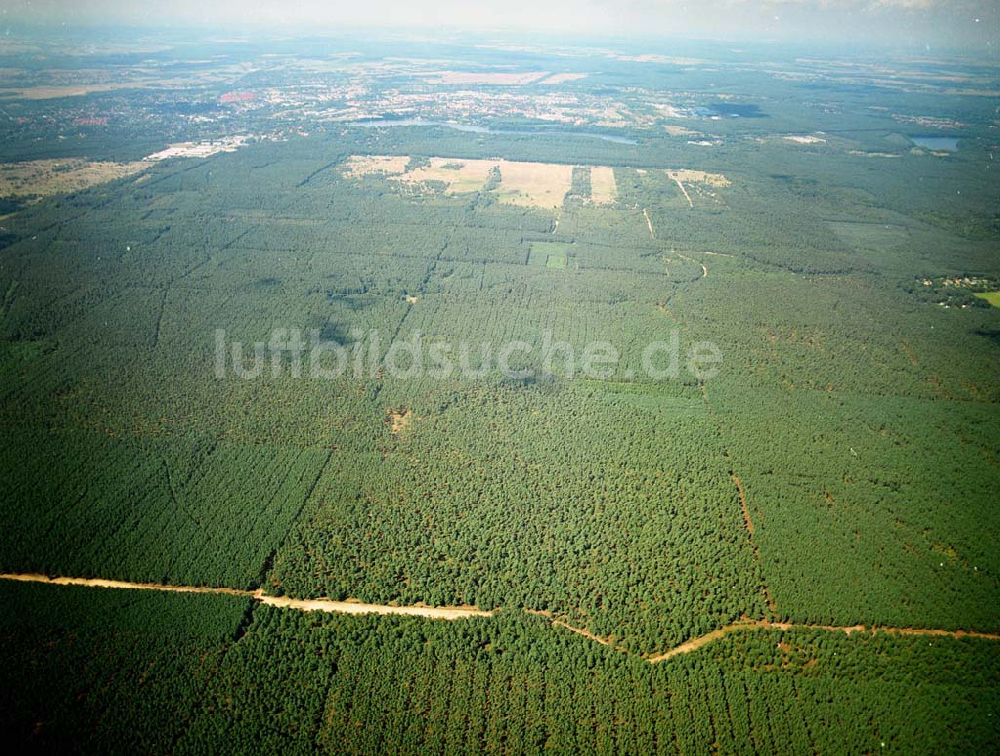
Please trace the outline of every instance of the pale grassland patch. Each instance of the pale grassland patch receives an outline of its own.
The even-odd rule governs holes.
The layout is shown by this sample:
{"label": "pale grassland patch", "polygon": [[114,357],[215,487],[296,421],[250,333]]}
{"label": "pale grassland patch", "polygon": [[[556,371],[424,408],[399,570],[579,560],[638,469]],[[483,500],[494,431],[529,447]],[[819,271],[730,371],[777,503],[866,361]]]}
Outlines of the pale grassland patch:
{"label": "pale grassland patch", "polygon": [[671,136],[689,136],[698,135],[700,132],[681,126],[673,125],[665,125],[664,129],[667,134]]}
{"label": "pale grassland patch", "polygon": [[591,168],[591,201],[596,204],[610,204],[614,202],[617,194],[617,189],[613,168],[600,166]]}
{"label": "pale grassland patch", "polygon": [[[487,187],[500,202],[526,207],[553,209],[561,207],[571,186],[573,165],[514,161],[499,159],[474,159],[443,157],[430,157],[409,168],[410,158],[406,156],[379,156],[367,155],[347,158],[341,171],[346,178],[358,178],[370,175],[380,175],[417,191],[435,191],[435,186],[443,186],[445,194],[477,193]],[[597,183],[593,190],[598,203],[607,204],[614,201],[616,187],[612,168],[599,167],[594,169],[597,174]],[[494,189],[491,172],[499,170],[499,183]]]}
{"label": "pale grassland patch", "polygon": [[497,193],[499,199],[503,202],[520,206],[544,208],[554,208],[561,207],[565,196],[570,189],[572,177],[572,165],[526,162],[499,161],[501,183]]}
{"label": "pale grassland patch", "polygon": [[122,178],[139,172],[147,168],[148,164],[141,162],[120,163],[107,161],[101,162],[92,162],[76,159],[64,160],[54,159],[0,164],[0,196],[32,196],[39,197],[78,191],[88,187]]}
{"label": "pale grassland patch", "polygon": [[432,156],[427,164],[398,176],[395,180],[411,183],[441,182],[446,184],[446,192],[450,194],[477,192],[482,188],[489,176],[489,171],[499,163],[495,160],[445,158]]}

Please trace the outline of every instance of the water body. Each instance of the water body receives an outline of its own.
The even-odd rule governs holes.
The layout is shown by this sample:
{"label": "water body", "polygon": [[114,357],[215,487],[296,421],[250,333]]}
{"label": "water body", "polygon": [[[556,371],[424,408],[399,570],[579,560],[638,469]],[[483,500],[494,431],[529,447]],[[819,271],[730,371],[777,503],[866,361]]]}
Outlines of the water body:
{"label": "water body", "polygon": [[731,103],[723,102],[717,102],[711,104],[707,107],[695,109],[702,111],[708,116],[717,115],[724,118],[767,118],[767,114],[761,111],[758,105],[754,104]]}
{"label": "water body", "polygon": [[446,122],[418,119],[386,119],[354,122],[358,125],[367,127],[380,126],[437,126],[468,133],[503,135],[536,136],[541,135],[550,136],[591,138],[619,144],[636,145],[637,141],[626,137],[589,132],[565,130],[543,129],[533,130],[495,129],[478,125]]}
{"label": "water body", "polygon": [[931,150],[953,152],[957,152],[958,148],[958,137],[929,136],[910,136],[909,138],[916,146]]}

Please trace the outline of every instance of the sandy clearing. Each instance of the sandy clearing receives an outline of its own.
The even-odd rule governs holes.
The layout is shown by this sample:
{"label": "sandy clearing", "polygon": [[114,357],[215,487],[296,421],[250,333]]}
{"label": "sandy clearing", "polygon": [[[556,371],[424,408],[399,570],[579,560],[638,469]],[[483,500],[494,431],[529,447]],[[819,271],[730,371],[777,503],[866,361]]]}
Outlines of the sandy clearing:
{"label": "sandy clearing", "polygon": [[352,601],[336,601],[328,599],[297,599],[266,595],[258,593],[254,593],[254,598],[263,604],[302,611],[317,611],[358,615],[363,614],[414,616],[434,619],[453,620],[474,617],[491,617],[494,613],[469,606],[449,607],[432,607],[419,605],[405,606],[378,605]]}
{"label": "sandy clearing", "polygon": [[221,139],[196,142],[186,142],[171,144],[165,149],[147,156],[144,160],[154,162],[176,157],[188,157],[203,158],[225,152],[234,152],[245,144],[249,137],[243,136],[234,136]]}
{"label": "sandy clearing", "polygon": [[784,136],[783,139],[793,143],[805,145],[826,143],[827,139],[809,135],[805,136],[795,135],[791,135],[787,136]]}
{"label": "sandy clearing", "polygon": [[[562,164],[505,160],[501,158],[477,159],[442,157],[428,157],[420,166],[407,170],[409,158],[405,156],[385,156],[366,155],[347,157],[341,172],[346,178],[357,178],[373,174],[386,176],[392,181],[407,185],[416,191],[430,191],[435,184],[443,184],[445,194],[475,193],[487,187],[498,201],[519,206],[554,210],[562,207],[567,193],[571,190],[573,165]],[[616,184],[613,171],[610,167],[595,167],[591,170],[596,173],[596,189],[592,189],[592,196],[598,204],[610,204],[616,197]],[[499,171],[499,184],[491,174],[495,171]]]}
{"label": "sandy clearing", "polygon": [[409,156],[352,155],[345,160],[342,171],[343,175],[349,178],[359,178],[370,174],[385,175],[396,175],[404,173],[409,162]]}
{"label": "sandy clearing", "polygon": [[685,182],[700,184],[716,188],[728,187],[732,183],[722,174],[716,174],[698,170],[688,169],[667,169],[666,173],[669,178],[676,183],[692,209],[693,202],[685,186]]}
{"label": "sandy clearing", "polygon": [[616,182],[613,169],[609,167],[598,166],[591,168],[591,201],[596,204],[613,204],[617,195],[617,191]]}
{"label": "sandy clearing", "polygon": [[138,583],[97,578],[53,577],[35,573],[6,573],[0,575],[0,579],[10,581],[40,583],[56,585],[129,590],[151,590],[169,592],[219,594],[253,597],[253,592],[244,590],[221,587],[182,586],[147,583]]}
{"label": "sandy clearing", "polygon": [[428,164],[407,172],[399,171],[402,175],[396,176],[393,180],[414,184],[430,182],[443,182],[446,186],[446,193],[451,194],[476,192],[482,189],[488,178],[491,170],[498,165],[498,160],[466,159],[431,157]]}
{"label": "sandy clearing", "polygon": [[682,182],[702,184],[718,188],[724,188],[730,186],[731,182],[725,175],[690,169],[667,169],[667,175],[673,180]]}
{"label": "sandy clearing", "polygon": [[499,161],[501,181],[497,194],[501,201],[520,206],[544,208],[550,209],[562,207],[565,196],[571,188],[573,165],[529,162]]}
{"label": "sandy clearing", "polygon": [[147,590],[167,592],[230,595],[250,598],[263,604],[301,611],[318,611],[351,614],[367,614],[416,616],[433,619],[455,620],[478,616],[486,617],[494,615],[492,611],[481,610],[474,606],[434,607],[421,605],[399,606],[370,604],[352,600],[338,601],[323,598],[317,599],[296,599],[283,596],[265,595],[262,590],[252,591],[221,587],[206,587],[140,583],[95,578],[51,577],[34,573],[0,574],[0,580],[95,588],[127,590]]}
{"label": "sandy clearing", "polygon": [[0,164],[0,196],[32,196],[39,197],[76,191],[129,176],[147,169],[149,165],[143,162],[120,163],[107,161],[92,162],[76,159],[63,160],[52,159]]}
{"label": "sandy clearing", "polygon": [[388,413],[387,422],[390,428],[390,432],[397,435],[406,430],[409,426],[412,419],[412,411],[408,409],[392,410]]}

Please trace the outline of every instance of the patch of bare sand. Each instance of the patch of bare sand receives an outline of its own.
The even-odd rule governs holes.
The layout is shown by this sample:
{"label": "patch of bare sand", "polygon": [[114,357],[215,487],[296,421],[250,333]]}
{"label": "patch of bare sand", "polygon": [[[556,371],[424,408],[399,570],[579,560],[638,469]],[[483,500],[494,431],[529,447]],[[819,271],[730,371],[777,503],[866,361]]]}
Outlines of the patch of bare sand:
{"label": "patch of bare sand", "polygon": [[244,596],[252,596],[253,592],[237,589],[218,587],[182,586],[150,583],[138,583],[97,578],[53,577],[35,573],[0,574],[0,579],[21,582],[43,583],[54,585],[87,587],[111,589],[148,590],[188,593],[202,593]]}
{"label": "patch of bare sand", "polygon": [[719,188],[724,188],[732,185],[727,177],[722,174],[711,173],[699,170],[685,169],[668,169],[667,174],[669,178],[675,181],[689,183],[696,183]]}
{"label": "patch of bare sand", "polygon": [[405,407],[404,409],[390,410],[387,417],[386,421],[389,426],[391,433],[398,435],[408,428],[412,419],[412,411]]}
{"label": "patch of bare sand", "polygon": [[826,143],[827,139],[810,135],[790,135],[782,137],[784,140],[798,144],[806,145]]}
{"label": "patch of bare sand", "polygon": [[206,140],[198,142],[186,142],[171,144],[165,149],[147,156],[145,160],[154,162],[177,157],[188,157],[203,158],[226,152],[233,152],[246,144],[248,137],[243,135],[239,135],[215,140]]}
{"label": "patch of bare sand", "polygon": [[323,598],[317,599],[296,599],[283,596],[265,595],[262,590],[251,591],[221,587],[206,587],[140,583],[94,578],[54,577],[33,573],[13,574],[0,574],[0,580],[49,584],[54,585],[126,590],[151,590],[169,592],[231,595],[251,598],[263,604],[302,611],[319,611],[352,614],[369,614],[415,616],[436,619],[454,620],[478,616],[483,617],[493,616],[493,612],[482,610],[474,606],[456,606],[434,607],[419,604],[407,606],[400,606],[369,604],[353,600],[337,601]]}
{"label": "patch of bare sand", "polygon": [[491,617],[494,612],[481,610],[473,606],[461,606],[433,607],[420,605],[400,606],[369,604],[357,601],[336,601],[328,599],[297,599],[266,595],[259,592],[254,595],[260,603],[281,608],[287,608],[302,611],[317,611],[361,615],[366,614],[413,616],[435,619],[452,620],[474,617]]}

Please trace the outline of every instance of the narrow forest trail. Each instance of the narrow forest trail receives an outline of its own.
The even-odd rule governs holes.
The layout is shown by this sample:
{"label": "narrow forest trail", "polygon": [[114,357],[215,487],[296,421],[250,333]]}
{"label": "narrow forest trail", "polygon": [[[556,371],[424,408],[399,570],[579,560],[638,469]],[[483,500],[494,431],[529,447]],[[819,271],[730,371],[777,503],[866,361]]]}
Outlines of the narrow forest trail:
{"label": "narrow forest trail", "polygon": [[912,628],[857,625],[851,626],[841,626],[780,622],[773,622],[765,620],[747,620],[731,624],[689,640],[663,653],[645,657],[648,662],[655,664],[682,654],[690,653],[701,648],[734,632],[742,631],[765,630],[791,631],[795,630],[843,633],[849,636],[855,633],[872,635],[881,634],[905,636],[942,637],[958,639],[967,637],[990,640],[1000,640],[1000,634],[973,631],[924,628]]}
{"label": "narrow forest trail", "polygon": [[674,177],[673,180],[677,185],[684,196],[688,202],[690,208],[694,208],[693,202],[684,185],[678,178]]}
{"label": "narrow forest trail", "polygon": [[702,270],[702,278],[708,277],[708,270],[707,266],[703,263],[695,260],[689,257],[678,252],[673,252],[676,256],[693,264],[696,264],[700,266]]}
{"label": "narrow forest trail", "polygon": [[648,209],[644,208],[643,210],[643,214],[646,221],[649,232],[651,239],[655,239],[655,235],[651,219],[648,213]]}
{"label": "narrow forest trail", "polygon": [[617,645],[609,638],[605,638],[595,635],[586,629],[573,626],[560,619],[555,619],[551,612],[543,610],[535,610],[525,608],[524,612],[531,615],[545,618],[555,627],[561,627],[597,643],[625,652],[625,650]]}
{"label": "narrow forest trail", "polygon": [[[433,607],[420,605],[396,606],[324,599],[298,599],[263,594],[262,590],[255,591],[222,587],[207,587],[141,583],[96,578],[52,577],[35,573],[0,573],[0,580],[54,585],[123,590],[141,590],[182,593],[226,595],[244,597],[275,607],[305,612],[318,611],[356,615],[367,614],[410,616],[446,620],[494,616],[501,610],[484,610],[470,606]],[[972,638],[1000,641],[1000,634],[977,631],[906,627],[868,626],[863,625],[845,626],[753,620],[741,620],[684,642],[660,654],[642,656],[645,661],[654,664],[695,651],[734,632],[743,631],[821,631],[834,633],[931,637],[954,638]],[[604,638],[555,618],[548,611],[524,609],[525,613],[545,619],[554,627],[560,627],[589,640],[628,654],[609,638]]]}
{"label": "narrow forest trail", "polygon": [[355,601],[338,601],[327,599],[296,599],[283,596],[265,595],[262,590],[253,591],[222,587],[202,587],[130,582],[95,578],[53,577],[32,573],[0,574],[0,580],[98,588],[130,590],[151,590],[169,592],[228,595],[246,597],[267,605],[301,611],[320,611],[358,615],[365,614],[416,616],[434,619],[454,620],[472,617],[489,617],[494,613],[469,606],[451,607],[435,607],[419,605],[399,606],[372,604]]}

